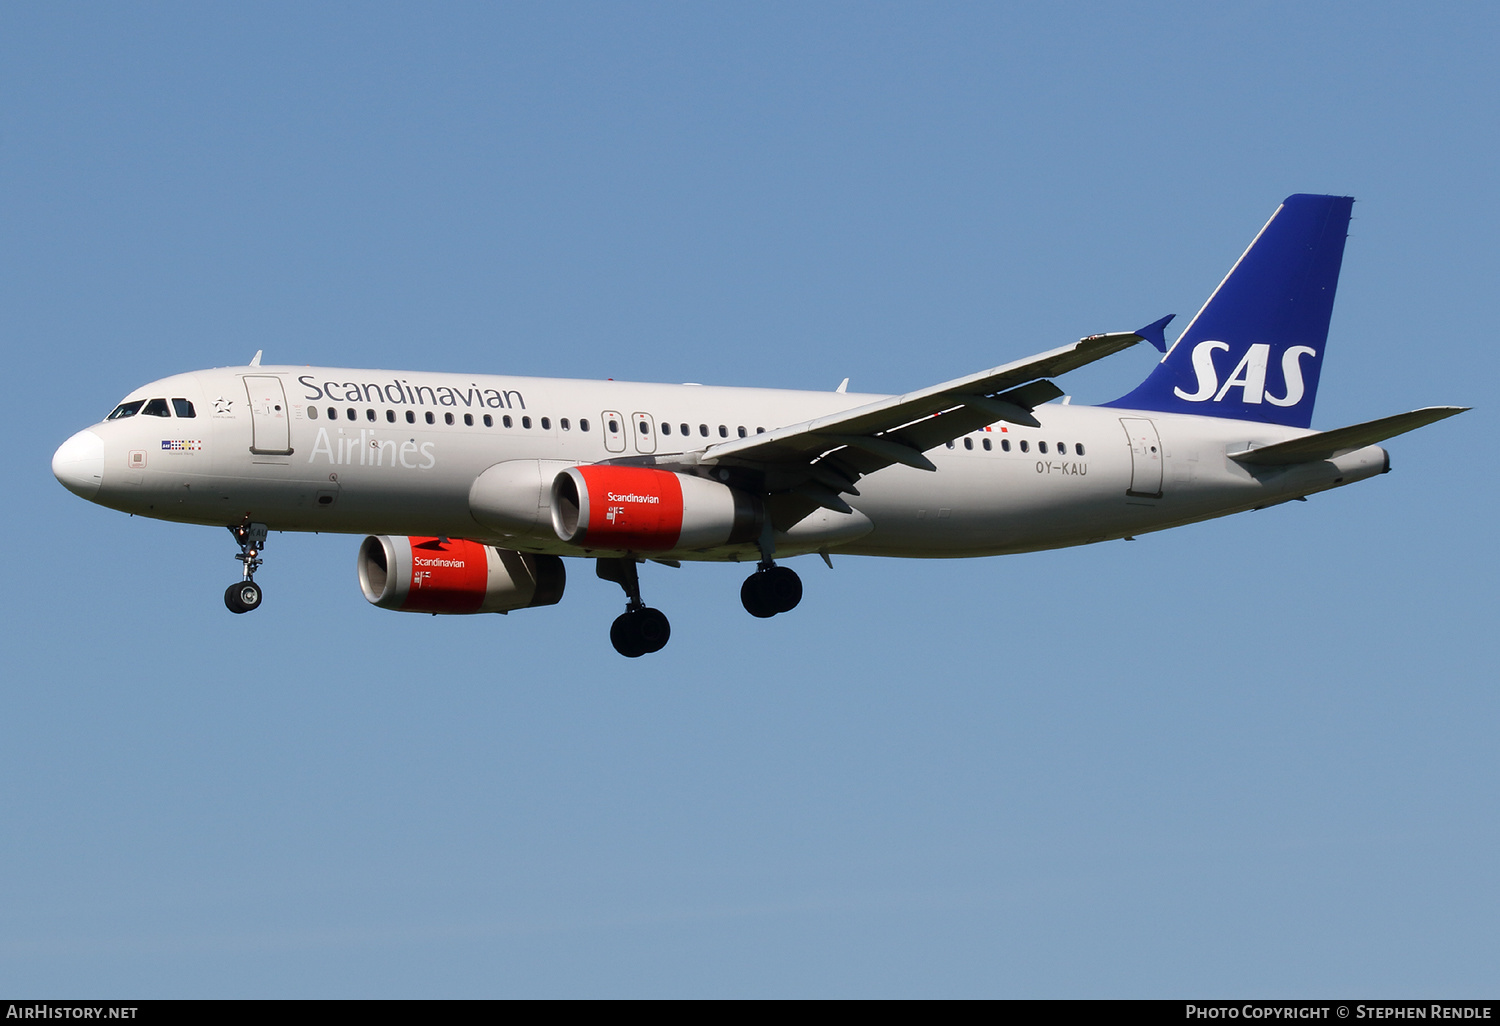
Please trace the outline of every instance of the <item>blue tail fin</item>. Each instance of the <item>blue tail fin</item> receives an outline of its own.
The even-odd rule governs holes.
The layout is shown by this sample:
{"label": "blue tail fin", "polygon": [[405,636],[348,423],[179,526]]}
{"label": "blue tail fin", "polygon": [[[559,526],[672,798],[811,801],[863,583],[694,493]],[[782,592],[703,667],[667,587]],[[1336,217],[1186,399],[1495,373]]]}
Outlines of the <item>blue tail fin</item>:
{"label": "blue tail fin", "polygon": [[1305,428],[1310,424],[1353,201],[1348,197],[1297,194],[1284,201],[1149,377],[1131,393],[1104,406],[1251,420]]}

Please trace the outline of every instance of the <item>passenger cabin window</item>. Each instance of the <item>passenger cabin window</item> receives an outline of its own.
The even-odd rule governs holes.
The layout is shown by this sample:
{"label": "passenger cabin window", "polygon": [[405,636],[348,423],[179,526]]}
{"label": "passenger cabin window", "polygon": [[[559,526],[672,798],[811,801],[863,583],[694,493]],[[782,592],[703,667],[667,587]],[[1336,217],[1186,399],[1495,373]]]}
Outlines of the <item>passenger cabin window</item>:
{"label": "passenger cabin window", "polygon": [[699,429],[700,435],[703,437],[709,437],[709,430],[708,425],[704,424],[700,424]]}
{"label": "passenger cabin window", "polygon": [[1009,439],[1001,439],[1001,447],[1003,451],[1008,452],[1011,450],[1011,444]]}
{"label": "passenger cabin window", "polygon": [[742,425],[743,426],[738,426],[737,431],[739,437],[743,438],[747,436],[747,431],[746,427]]}
{"label": "passenger cabin window", "polygon": [[504,415],[502,418],[502,423],[505,428],[509,428],[513,427],[513,419],[508,415]]}
{"label": "passenger cabin window", "polygon": [[1067,450],[1066,443],[1056,443],[1057,452],[1061,455],[1067,455]]}
{"label": "passenger cabin window", "polygon": [[982,441],[983,450],[988,451],[992,451],[992,441],[988,438],[984,438]]}
{"label": "passenger cabin window", "polygon": [[346,412],[348,421],[355,421],[357,418],[357,411],[353,408],[347,408]]}
{"label": "passenger cabin window", "polygon": [[144,404],[146,400],[137,400],[135,401],[123,403],[116,407],[106,419],[111,420],[128,418],[137,415]]}
{"label": "passenger cabin window", "polygon": [[685,437],[690,435],[690,426],[685,423],[679,424],[681,435]]}
{"label": "passenger cabin window", "polygon": [[178,418],[191,419],[196,417],[194,406],[192,402],[184,398],[172,398],[172,404],[175,414]]}
{"label": "passenger cabin window", "polygon": [[550,430],[551,426],[550,420],[547,416],[540,418],[540,427],[544,430]]}
{"label": "passenger cabin window", "polygon": [[618,421],[611,419],[608,422],[608,430],[611,434],[619,432],[619,426]]}
{"label": "passenger cabin window", "polygon": [[160,417],[170,417],[171,415],[167,402],[165,398],[152,398],[141,412],[145,415]]}
{"label": "passenger cabin window", "polygon": [[1075,446],[1075,454],[1078,456],[1084,456],[1085,454],[1084,446],[1080,443],[1076,443]]}
{"label": "passenger cabin window", "polygon": [[973,445],[973,439],[965,436],[964,442],[964,446],[966,450],[972,450],[974,446]]}
{"label": "passenger cabin window", "polygon": [[394,410],[386,410],[386,418],[388,423],[396,423],[396,415]]}
{"label": "passenger cabin window", "polygon": [[429,425],[433,425],[435,422],[434,412],[428,411],[424,413],[425,422]]}
{"label": "passenger cabin window", "polygon": [[580,419],[579,424],[580,430],[587,433],[590,429],[590,425],[588,419]]}
{"label": "passenger cabin window", "polygon": [[473,415],[465,413],[464,417],[464,421],[465,425],[470,427],[474,426],[474,422]]}
{"label": "passenger cabin window", "polygon": [[559,422],[560,428],[565,431],[570,430],[570,420],[567,418],[561,418]]}
{"label": "passenger cabin window", "polygon": [[[1048,451],[1047,443],[1044,441],[1039,441],[1038,448],[1039,453],[1046,454]],[[1023,447],[1024,449],[1024,442]]]}
{"label": "passenger cabin window", "polygon": [[318,412],[317,408],[313,406],[309,406],[307,409],[307,415],[309,419],[314,420],[318,419]]}
{"label": "passenger cabin window", "polygon": [[671,423],[663,421],[661,425],[662,431],[664,435],[670,435],[672,432],[672,427]]}
{"label": "passenger cabin window", "polygon": [[493,420],[492,415],[486,414],[483,417],[484,426],[488,428],[493,426]]}
{"label": "passenger cabin window", "polygon": [[530,416],[523,416],[521,419],[521,424],[524,429],[530,429],[532,425]]}
{"label": "passenger cabin window", "polygon": [[445,413],[444,418],[445,424],[450,426],[455,423],[454,415],[451,413]]}
{"label": "passenger cabin window", "polygon": [[728,438],[728,433],[726,425],[719,425],[718,430],[719,436],[722,438]]}
{"label": "passenger cabin window", "polygon": [[1029,444],[1027,440],[1023,439],[1019,442],[1020,451],[1024,453],[1029,451]]}
{"label": "passenger cabin window", "polygon": [[415,423],[415,412],[411,410],[407,410],[405,413],[406,422],[410,424]]}
{"label": "passenger cabin window", "polygon": [[376,411],[372,409],[367,409],[366,413],[367,421],[373,422],[377,419],[376,416]]}

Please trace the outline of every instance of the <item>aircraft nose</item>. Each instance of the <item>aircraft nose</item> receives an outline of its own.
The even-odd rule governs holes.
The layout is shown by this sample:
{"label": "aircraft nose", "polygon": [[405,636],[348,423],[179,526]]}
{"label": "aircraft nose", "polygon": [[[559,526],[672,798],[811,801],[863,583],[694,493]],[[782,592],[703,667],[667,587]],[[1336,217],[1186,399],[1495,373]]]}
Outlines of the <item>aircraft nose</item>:
{"label": "aircraft nose", "polygon": [[83,498],[92,500],[101,487],[104,462],[104,441],[88,429],[77,433],[64,442],[56,451],[52,459],[52,471],[59,482],[69,490]]}

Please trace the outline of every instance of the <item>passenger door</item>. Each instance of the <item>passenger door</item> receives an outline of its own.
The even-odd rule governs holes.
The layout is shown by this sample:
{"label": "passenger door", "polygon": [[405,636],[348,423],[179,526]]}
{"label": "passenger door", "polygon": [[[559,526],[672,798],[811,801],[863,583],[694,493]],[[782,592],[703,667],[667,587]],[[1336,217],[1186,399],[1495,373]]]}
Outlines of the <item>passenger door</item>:
{"label": "passenger door", "polygon": [[244,380],[252,416],[252,439],[251,452],[257,454],[289,455],[293,451],[290,445],[290,421],[283,386],[280,377],[266,375],[246,375]]}
{"label": "passenger door", "polygon": [[1132,465],[1132,476],[1127,495],[1142,497],[1159,498],[1163,496],[1163,461],[1159,436],[1153,421],[1141,418],[1120,418],[1130,442]]}

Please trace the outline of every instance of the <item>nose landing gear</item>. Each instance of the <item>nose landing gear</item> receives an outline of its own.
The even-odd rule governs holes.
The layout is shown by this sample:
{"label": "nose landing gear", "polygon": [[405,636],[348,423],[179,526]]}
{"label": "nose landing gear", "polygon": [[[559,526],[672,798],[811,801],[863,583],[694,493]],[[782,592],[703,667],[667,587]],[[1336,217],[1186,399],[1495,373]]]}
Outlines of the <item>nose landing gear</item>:
{"label": "nose landing gear", "polygon": [[670,639],[670,625],[666,616],[657,609],[646,607],[641,599],[636,561],[630,557],[600,558],[596,560],[596,573],[600,578],[619,584],[628,596],[626,612],[617,617],[610,628],[610,640],[617,652],[628,658],[635,658],[661,650]]}
{"label": "nose landing gear", "polygon": [[746,611],[758,618],[768,618],[795,608],[802,598],[803,588],[800,578],[792,569],[766,561],[760,564],[755,573],[745,579],[741,589],[741,600]]}
{"label": "nose landing gear", "polygon": [[262,590],[253,580],[254,573],[264,561],[260,558],[268,532],[267,525],[258,523],[247,523],[228,527],[240,546],[240,552],[235,558],[243,563],[243,579],[226,589],[224,599],[226,607],[233,613],[240,614],[259,608],[262,600]]}

